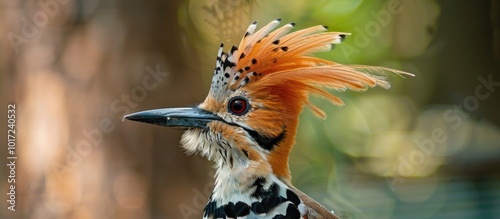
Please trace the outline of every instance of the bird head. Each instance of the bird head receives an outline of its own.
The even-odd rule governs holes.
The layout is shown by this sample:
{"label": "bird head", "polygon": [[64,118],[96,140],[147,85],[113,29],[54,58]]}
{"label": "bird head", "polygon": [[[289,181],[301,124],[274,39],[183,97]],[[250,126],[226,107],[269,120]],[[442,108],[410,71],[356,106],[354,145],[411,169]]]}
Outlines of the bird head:
{"label": "bird head", "polygon": [[[315,95],[324,98],[336,105],[343,105],[343,101],[330,92],[348,90],[363,91],[371,87],[380,86],[384,88],[390,87],[383,76],[383,72],[406,73],[386,68],[357,65],[344,65],[310,56],[314,53],[332,50],[334,44],[340,44],[349,33],[335,32],[326,32],[326,26],[317,26],[292,32],[295,23],[290,23],[277,28],[281,20],[277,18],[256,32],[256,21],[250,25],[238,46],[233,46],[227,53],[223,51],[223,44],[219,49],[210,90],[208,95],[202,103],[192,108],[170,108],[145,111],[127,115],[126,119],[172,127],[181,127],[186,129],[180,143],[189,153],[198,153],[215,162],[217,170],[224,169],[240,179],[262,177],[272,175],[286,182],[290,180],[288,164],[289,154],[294,144],[299,115],[304,107],[308,107],[318,117],[325,118],[325,113],[309,101],[309,95]],[[223,181],[224,173],[218,172],[219,181]]]}

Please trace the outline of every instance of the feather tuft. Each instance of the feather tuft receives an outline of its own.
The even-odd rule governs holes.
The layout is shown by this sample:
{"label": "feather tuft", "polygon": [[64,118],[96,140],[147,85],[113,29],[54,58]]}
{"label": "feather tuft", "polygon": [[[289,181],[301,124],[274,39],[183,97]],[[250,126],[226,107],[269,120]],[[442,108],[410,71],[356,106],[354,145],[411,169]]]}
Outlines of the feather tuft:
{"label": "feather tuft", "polygon": [[[314,114],[321,118],[325,117],[325,113],[307,100],[309,95],[316,95],[324,98],[336,105],[343,105],[342,100],[328,91],[332,89],[338,91],[352,90],[361,91],[377,86],[388,89],[390,85],[387,80],[388,74],[395,74],[401,76],[414,76],[413,74],[388,68],[362,65],[344,65],[320,58],[312,57],[311,54],[328,51],[333,49],[332,45],[339,44],[351,33],[339,32],[326,32],[327,27],[320,25],[289,33],[295,24],[289,23],[276,29],[282,19],[275,19],[260,29],[256,31],[257,22],[253,23],[249,26],[238,47],[233,47],[227,57],[222,56],[221,61],[233,65],[227,75],[231,75],[227,82],[227,86],[214,86],[213,89],[219,89],[223,93],[242,89],[250,91],[264,90],[270,94],[279,90],[278,96],[284,96],[283,101],[290,107],[301,108],[306,105],[312,110]],[[287,92],[296,94],[287,97]]]}

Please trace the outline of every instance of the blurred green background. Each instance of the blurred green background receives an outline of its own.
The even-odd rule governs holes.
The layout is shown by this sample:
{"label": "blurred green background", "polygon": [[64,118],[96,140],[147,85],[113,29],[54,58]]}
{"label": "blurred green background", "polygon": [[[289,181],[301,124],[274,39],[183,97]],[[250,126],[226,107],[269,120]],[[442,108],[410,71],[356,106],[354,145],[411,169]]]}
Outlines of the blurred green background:
{"label": "blurred green background", "polygon": [[[237,44],[248,24],[257,19],[260,26],[280,16],[284,23],[296,22],[296,29],[322,24],[334,31],[352,32],[351,36],[334,50],[317,56],[341,63],[385,66],[413,73],[415,77],[389,77],[393,87],[389,90],[376,88],[363,93],[346,92],[337,94],[347,103],[343,108],[312,98],[329,115],[326,120],[317,120],[307,108],[301,116],[297,140],[290,162],[294,185],[345,218],[500,218],[500,15],[500,1],[368,0],[263,1],[259,0],[191,0],[147,1],[127,0],[3,0],[0,4],[0,32],[1,118],[7,118],[7,103],[16,103],[17,109],[16,213],[9,211],[4,200],[0,212],[0,218],[199,218],[212,188],[214,170],[209,162],[199,156],[187,157],[178,146],[181,132],[156,126],[121,121],[124,114],[147,109],[192,105],[202,102],[208,91],[218,46],[223,41],[229,50],[231,44]],[[8,168],[1,164],[0,187],[4,194],[8,192]],[[1,150],[2,163],[7,163],[7,144]],[[6,125],[0,125],[2,134],[6,132]]]}

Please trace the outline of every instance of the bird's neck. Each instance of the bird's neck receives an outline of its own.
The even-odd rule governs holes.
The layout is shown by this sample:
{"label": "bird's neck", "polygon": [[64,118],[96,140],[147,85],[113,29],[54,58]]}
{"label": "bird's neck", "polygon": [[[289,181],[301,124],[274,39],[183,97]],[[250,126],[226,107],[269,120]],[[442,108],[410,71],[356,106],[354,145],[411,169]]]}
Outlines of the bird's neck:
{"label": "bird's neck", "polygon": [[235,218],[239,216],[262,216],[283,215],[292,214],[298,216],[293,218],[299,218],[303,214],[299,210],[299,205],[301,205],[301,201],[295,193],[289,188],[287,180],[283,180],[268,171],[262,171],[269,174],[250,174],[246,171],[249,167],[234,165],[232,168],[227,165],[217,166],[216,180],[214,189],[209,201],[204,211],[204,218],[223,218],[228,217]]}

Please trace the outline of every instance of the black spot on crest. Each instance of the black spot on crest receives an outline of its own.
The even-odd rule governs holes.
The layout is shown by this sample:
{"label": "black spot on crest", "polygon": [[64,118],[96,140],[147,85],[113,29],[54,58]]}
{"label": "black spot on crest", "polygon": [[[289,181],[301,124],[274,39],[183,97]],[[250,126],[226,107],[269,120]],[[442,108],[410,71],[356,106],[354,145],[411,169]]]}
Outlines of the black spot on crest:
{"label": "black spot on crest", "polygon": [[232,62],[227,59],[225,59],[222,65],[225,67],[231,67],[229,68],[236,66],[236,64]]}
{"label": "black spot on crest", "polygon": [[237,47],[233,45],[230,51],[230,54],[233,54],[234,52],[234,51],[238,50],[238,47]]}
{"label": "black spot on crest", "polygon": [[258,61],[254,58],[253,60],[252,58],[252,64],[256,64],[257,62]]}
{"label": "black spot on crest", "polygon": [[288,47],[287,46],[283,46],[282,48],[281,46],[281,50],[286,51],[284,52],[288,51]]}
{"label": "black spot on crest", "polygon": [[279,39],[276,40],[272,42],[272,43],[276,45],[278,45],[280,41]]}

